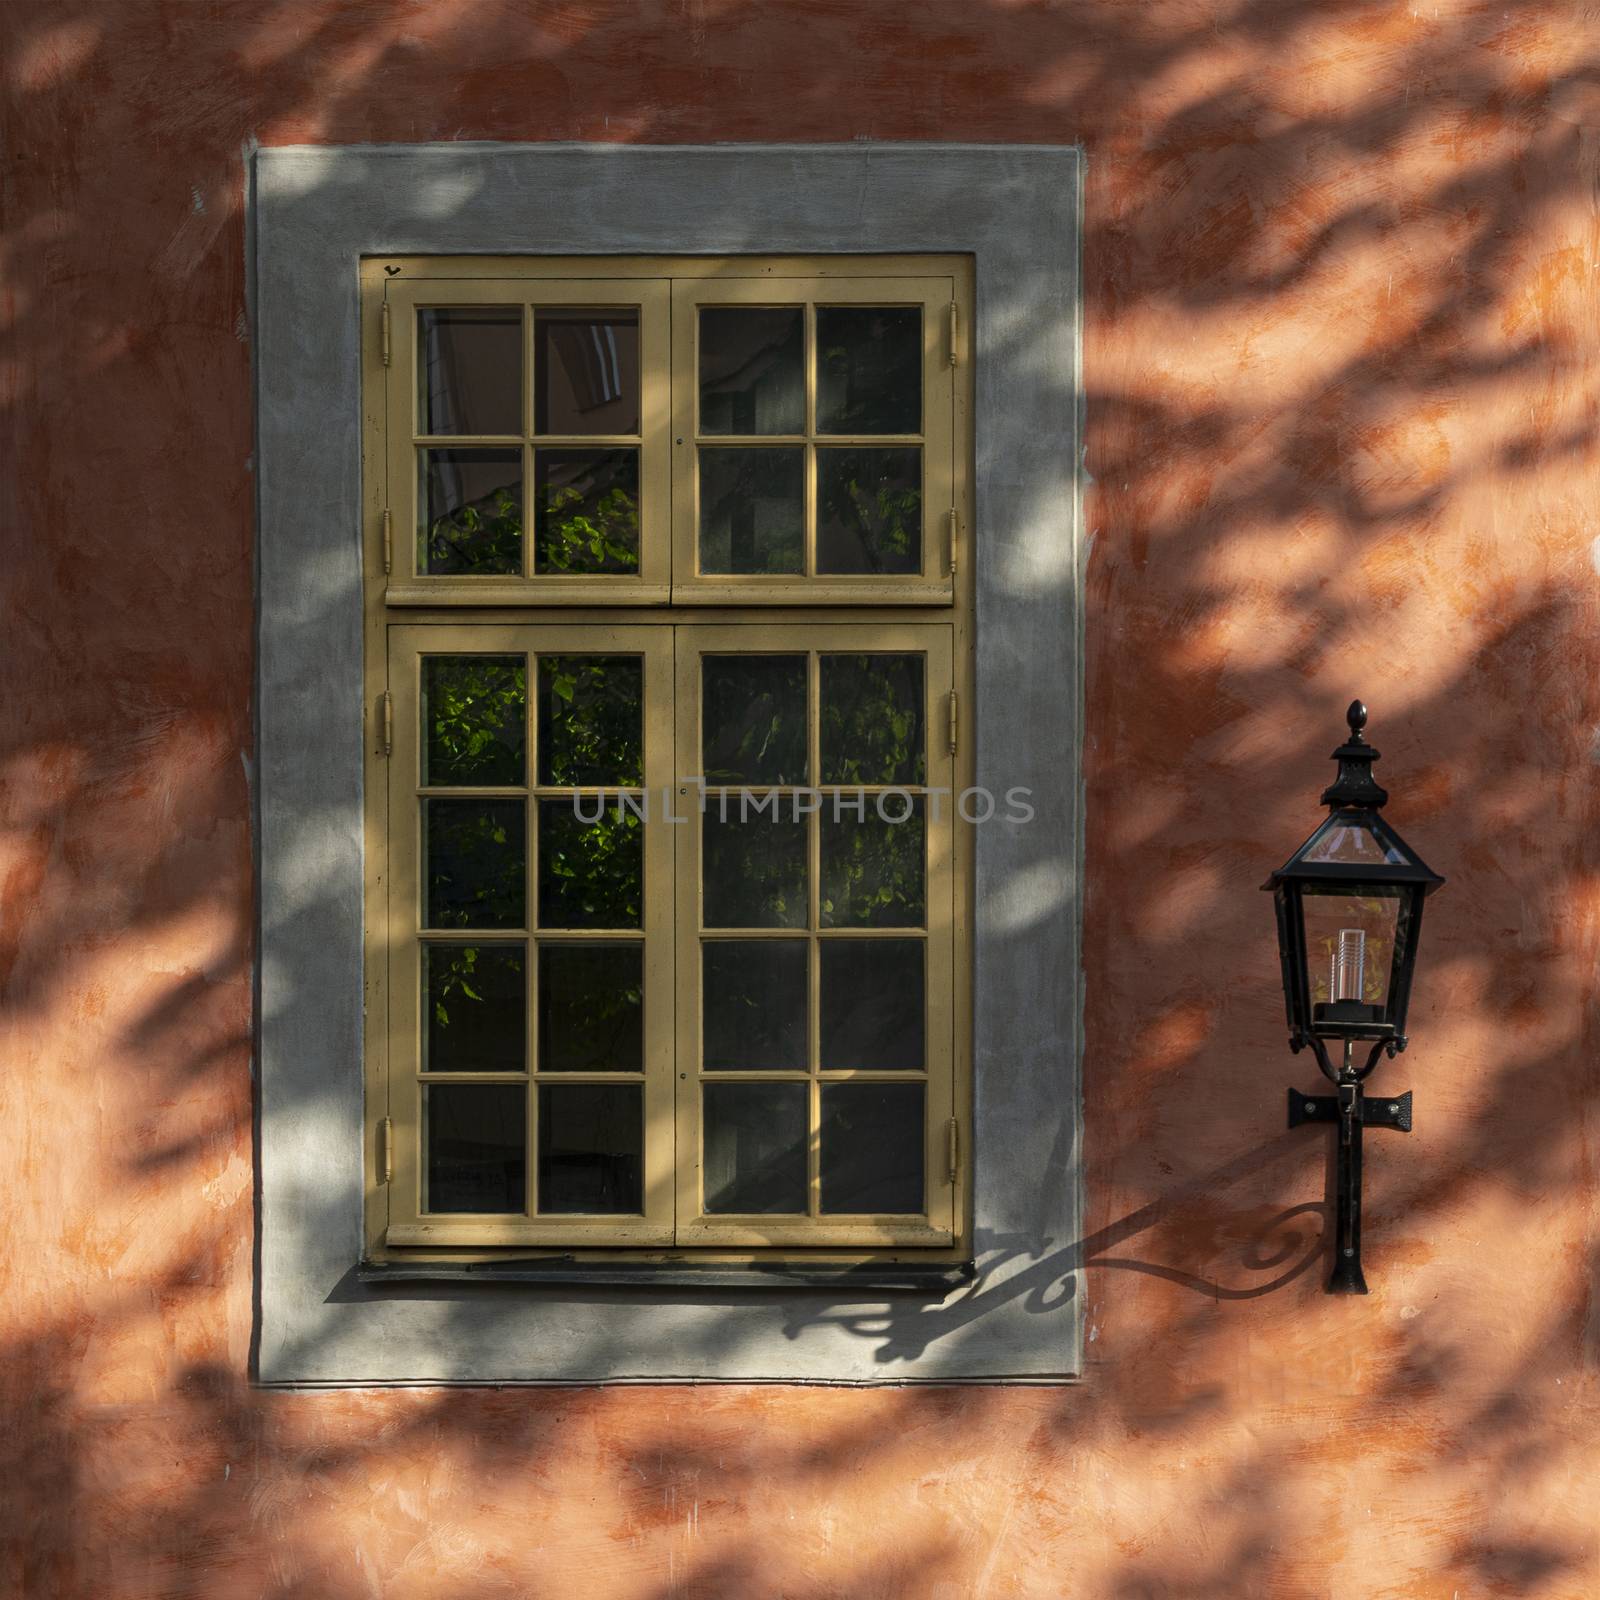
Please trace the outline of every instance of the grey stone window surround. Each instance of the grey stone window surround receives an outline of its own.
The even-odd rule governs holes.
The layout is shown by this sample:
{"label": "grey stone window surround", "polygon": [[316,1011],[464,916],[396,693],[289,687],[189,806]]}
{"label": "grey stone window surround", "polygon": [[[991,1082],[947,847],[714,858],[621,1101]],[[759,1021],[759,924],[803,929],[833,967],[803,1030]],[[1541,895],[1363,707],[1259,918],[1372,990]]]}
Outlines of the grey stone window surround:
{"label": "grey stone window surround", "polygon": [[[1061,1380],[1078,1374],[1081,1356],[1079,1015],[1080,152],[1073,147],[894,144],[647,147],[465,144],[261,149],[253,158],[250,215],[258,429],[259,1225],[255,1378],[265,1385],[757,1380],[845,1383]],[[362,1281],[358,1271],[362,1233],[362,617],[358,259],[369,254],[833,254],[970,252],[976,265],[976,511],[977,781],[1000,793],[1019,784],[1034,790],[1035,820],[980,826],[976,844],[973,1281],[910,1295],[886,1290]]]}

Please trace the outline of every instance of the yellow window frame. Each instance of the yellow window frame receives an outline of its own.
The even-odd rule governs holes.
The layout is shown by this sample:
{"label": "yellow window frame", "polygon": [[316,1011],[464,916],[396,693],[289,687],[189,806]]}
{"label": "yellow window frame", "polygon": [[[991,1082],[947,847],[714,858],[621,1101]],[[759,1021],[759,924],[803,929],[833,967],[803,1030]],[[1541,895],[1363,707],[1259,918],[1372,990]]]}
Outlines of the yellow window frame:
{"label": "yellow window frame", "polygon": [[[645,1210],[641,1217],[430,1216],[420,1212],[420,1102],[416,898],[417,662],[428,653],[486,653],[595,652],[609,647],[646,657],[646,785],[656,796],[693,773],[697,694],[684,677],[707,643],[750,635],[768,652],[781,640],[809,656],[813,712],[818,651],[927,650],[928,785],[956,790],[971,778],[970,739],[956,747],[956,706],[971,693],[971,573],[960,546],[971,516],[970,369],[963,342],[972,317],[971,262],[961,258],[392,258],[362,263],[368,741],[366,1250],[370,1258],[488,1258],[507,1248],[654,1259],[689,1249],[717,1260],[786,1256],[849,1260],[908,1250],[927,1260],[967,1254],[971,832],[952,809],[929,835],[929,1050],[925,1123],[927,1208],[920,1218],[817,1215],[817,1097],[828,1076],[817,1064],[817,958],[811,959],[809,1213],[805,1218],[721,1218],[701,1207],[698,1042],[698,828],[646,828]],[[695,572],[695,307],[708,304],[804,304],[809,342],[818,304],[911,304],[924,308],[923,571],[905,576],[734,580]],[[418,305],[638,305],[641,331],[641,566],[637,577],[422,578],[415,571],[415,340]],[[807,507],[815,507],[813,361],[807,360]],[[532,396],[524,398],[524,481],[531,496]],[[529,1186],[537,1156],[531,1125],[536,1058],[529,1055]],[[815,927],[815,889],[808,941],[845,936]],[[524,350],[531,348],[532,314],[524,310]]]}

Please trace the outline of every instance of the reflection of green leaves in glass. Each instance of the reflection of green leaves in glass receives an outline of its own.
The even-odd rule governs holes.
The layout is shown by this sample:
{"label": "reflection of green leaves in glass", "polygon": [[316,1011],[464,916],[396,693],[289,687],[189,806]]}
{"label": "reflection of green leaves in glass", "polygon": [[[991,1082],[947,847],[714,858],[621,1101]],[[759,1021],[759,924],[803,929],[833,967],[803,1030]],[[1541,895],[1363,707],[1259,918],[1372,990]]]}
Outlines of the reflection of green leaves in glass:
{"label": "reflection of green leaves in glass", "polygon": [[522,657],[462,655],[423,658],[423,717],[426,749],[424,783],[430,785],[510,786],[523,784],[526,725],[526,664]]}
{"label": "reflection of green leaves in glass", "polygon": [[921,428],[922,346],[921,310],[912,307],[820,306],[815,310],[818,357],[817,428],[820,433],[917,433]]}
{"label": "reflection of green leaves in glass", "polygon": [[522,513],[520,484],[498,488],[480,499],[434,518],[419,539],[418,566],[421,572],[433,575],[466,574],[519,574],[521,565]]}
{"label": "reflection of green leaves in glass", "polygon": [[[792,801],[783,796],[752,796],[746,820],[740,821],[743,796],[727,796],[727,821],[720,819],[721,798],[710,805],[703,822],[704,926],[805,928],[808,918],[806,887],[806,823],[793,820]],[[755,809],[757,799],[767,808],[762,812]]]}
{"label": "reflection of green leaves in glass", "polygon": [[643,782],[642,737],[643,662],[634,656],[545,656],[539,658],[540,711],[539,730],[539,782],[552,785],[629,785]]}
{"label": "reflection of green leaves in glass", "polygon": [[427,1043],[427,1071],[522,1071],[524,1063],[526,999],[523,946],[510,944],[465,945],[432,943],[423,945]]}
{"label": "reflection of green leaves in glass", "polygon": [[637,928],[642,926],[643,826],[638,815],[612,801],[595,823],[578,819],[570,799],[542,800],[539,809],[539,915],[542,928]]}
{"label": "reflection of green leaves in glass", "polygon": [[639,544],[638,455],[636,450],[540,450],[536,457],[537,514],[534,569],[539,573],[637,573]]}
{"label": "reflection of green leaves in glass", "polygon": [[568,944],[541,942],[539,949],[539,1054],[541,1071],[642,1071],[642,1045],[643,947],[641,943],[619,944],[598,943]]}
{"label": "reflection of green leaves in glass", "polygon": [[821,660],[821,762],[823,783],[920,785],[925,782],[923,661],[918,655],[822,655]]}
{"label": "reflection of green leaves in glass", "polygon": [[424,799],[426,925],[439,928],[454,927],[510,928],[522,926],[525,913],[524,800],[514,800]]}
{"label": "reflection of green leaves in glass", "polygon": [[806,658],[802,656],[708,656],[703,657],[702,770],[708,784],[804,783],[806,768]]}
{"label": "reflection of green leaves in glass", "polygon": [[818,571],[833,573],[910,573],[920,568],[921,532],[921,450],[915,447],[871,448],[824,448],[817,451],[819,515],[818,520]]}
{"label": "reflection of green leaves in glass", "polygon": [[[821,922],[824,927],[920,927],[925,921],[925,862],[923,817],[920,801],[904,822],[887,822],[875,813],[871,797],[867,798],[865,821],[857,821],[852,811],[844,810],[836,822],[826,806],[821,818]],[[889,816],[898,816],[906,805],[902,796],[887,796],[885,810]]]}

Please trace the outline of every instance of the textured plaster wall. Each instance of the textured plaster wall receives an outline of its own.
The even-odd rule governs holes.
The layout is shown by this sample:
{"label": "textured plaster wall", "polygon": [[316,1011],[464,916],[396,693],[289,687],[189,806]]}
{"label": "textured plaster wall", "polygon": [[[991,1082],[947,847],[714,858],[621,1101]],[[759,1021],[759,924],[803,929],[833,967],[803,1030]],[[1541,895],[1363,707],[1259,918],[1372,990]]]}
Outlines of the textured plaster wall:
{"label": "textured plaster wall", "polygon": [[[355,1600],[359,1597],[1181,1597],[1589,1597],[1600,1591],[1595,1448],[1597,749],[1596,372],[1600,37],[1583,6],[1034,2],[558,4],[11,0],[3,20],[3,632],[0,654],[0,1188],[3,1594],[36,1597]],[[911,139],[1082,142],[1089,154],[1085,239],[1089,502],[1086,996],[1088,1368],[1076,1388],[865,1391],[764,1388],[259,1394],[251,1390],[251,430],[241,151],[259,144],[460,138],[662,141]],[[1254,887],[1307,822],[1344,701],[1366,695],[1397,822],[1452,882],[1432,905],[1409,1054],[1379,1081],[1418,1091],[1418,1133],[1370,1141],[1368,1300],[1326,1300],[1319,1286],[1325,1148],[1316,1133],[1281,1131],[1282,1084],[1309,1078],[1282,1050],[1269,913]]]}

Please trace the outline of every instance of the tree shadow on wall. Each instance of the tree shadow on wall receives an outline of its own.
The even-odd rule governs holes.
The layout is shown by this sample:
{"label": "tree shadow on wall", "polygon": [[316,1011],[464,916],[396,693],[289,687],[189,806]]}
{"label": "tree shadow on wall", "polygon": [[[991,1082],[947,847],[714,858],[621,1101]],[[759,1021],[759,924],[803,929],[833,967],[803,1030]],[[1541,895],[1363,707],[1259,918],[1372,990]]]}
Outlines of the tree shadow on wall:
{"label": "tree shadow on wall", "polygon": [[[527,12],[514,5],[123,6],[14,6],[7,66],[6,271],[8,616],[0,786],[9,855],[0,882],[0,996],[11,1170],[4,1343],[6,1534],[0,1589],[34,1597],[337,1600],[371,1596],[1102,1596],[1125,1600],[1414,1590],[1561,1597],[1592,1590],[1593,1534],[1580,1495],[1594,1400],[1580,1384],[1593,1257],[1574,1218],[1592,1179],[1595,604],[1578,506],[1593,501],[1592,353],[1579,335],[1600,73],[1558,8],[1386,14],[1343,0],[1183,11],[1024,3],[878,7],[714,4]],[[1087,506],[1086,1238],[986,1241],[986,1280],[964,1301],[856,1319],[887,1373],[985,1308],[983,1294],[1083,1295],[1088,1362],[1080,1387],[261,1393],[244,1382],[251,1299],[251,437],[240,149],[247,142],[422,140],[485,138],[1063,140],[1089,150],[1085,243]],[[1342,704],[1368,697],[1399,824],[1452,879],[1430,910],[1409,1058],[1382,1071],[1418,1091],[1418,1133],[1368,1162],[1369,1302],[1320,1296],[1321,1139],[1281,1132],[1282,1083],[1307,1081],[1279,1047],[1272,923],[1252,889],[1306,830]]]}

